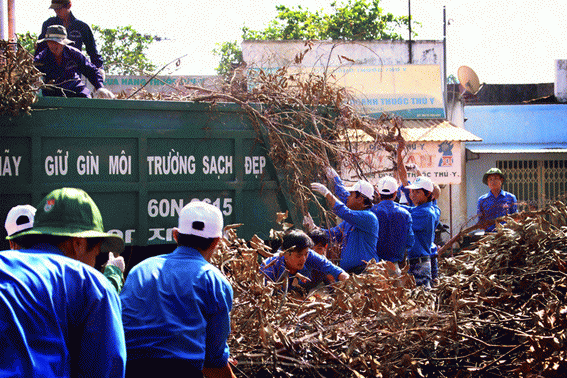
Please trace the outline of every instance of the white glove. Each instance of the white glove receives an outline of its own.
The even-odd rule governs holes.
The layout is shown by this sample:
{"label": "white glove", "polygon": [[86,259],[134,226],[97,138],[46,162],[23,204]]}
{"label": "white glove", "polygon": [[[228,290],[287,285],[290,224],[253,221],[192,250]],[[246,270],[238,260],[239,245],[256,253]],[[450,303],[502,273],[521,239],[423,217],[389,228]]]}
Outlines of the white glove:
{"label": "white glove", "polygon": [[95,97],[101,99],[114,99],[115,97],[115,96],[112,92],[107,89],[103,87],[102,87],[95,91]]}
{"label": "white glove", "polygon": [[309,232],[315,229],[316,227],[312,218],[310,214],[308,212],[308,214],[304,216],[303,223],[304,228]]}
{"label": "white glove", "polygon": [[103,68],[99,68],[99,73],[100,73],[102,77],[102,80],[104,83],[105,79],[105,72]]}
{"label": "white glove", "polygon": [[339,176],[335,169],[331,167],[328,167],[326,170],[326,176],[329,181],[334,181],[335,178],[339,177]]}
{"label": "white glove", "polygon": [[320,183],[312,183],[311,186],[311,190],[320,194],[326,197],[326,195],[331,193],[329,189],[322,184]]}
{"label": "white glove", "polygon": [[114,257],[114,256],[113,252],[109,252],[109,258],[105,266],[110,265],[111,265],[115,266],[121,270],[121,272],[124,272],[125,268],[125,264],[124,259],[122,256]]}

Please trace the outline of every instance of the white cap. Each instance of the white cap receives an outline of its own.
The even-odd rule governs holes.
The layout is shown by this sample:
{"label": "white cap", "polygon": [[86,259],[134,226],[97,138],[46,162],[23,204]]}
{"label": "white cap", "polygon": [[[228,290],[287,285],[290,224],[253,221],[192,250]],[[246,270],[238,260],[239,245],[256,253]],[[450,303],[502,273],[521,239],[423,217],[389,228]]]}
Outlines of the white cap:
{"label": "white cap", "polygon": [[33,227],[36,210],[33,206],[29,205],[19,205],[12,208],[9,212],[6,218],[5,224],[5,228],[7,232],[8,236],[10,236],[22,231]]}
{"label": "white cap", "polygon": [[416,178],[416,179],[413,183],[407,186],[406,188],[411,189],[423,189],[429,192],[432,192],[434,187],[432,182],[429,178],[422,176],[420,176]]}
{"label": "white cap", "polygon": [[378,190],[380,194],[385,195],[391,195],[397,192],[398,188],[398,184],[396,180],[391,176],[385,176],[380,179],[378,183]]}
{"label": "white cap", "polygon": [[178,232],[182,234],[193,235],[199,236],[205,238],[216,238],[222,236],[223,226],[223,217],[221,211],[213,205],[203,202],[197,201],[193,201],[182,208],[180,212],[179,221]]}
{"label": "white cap", "polygon": [[368,182],[363,180],[360,180],[351,187],[346,187],[345,190],[352,192],[356,191],[359,192],[366,197],[372,200],[374,195],[374,189],[372,185]]}

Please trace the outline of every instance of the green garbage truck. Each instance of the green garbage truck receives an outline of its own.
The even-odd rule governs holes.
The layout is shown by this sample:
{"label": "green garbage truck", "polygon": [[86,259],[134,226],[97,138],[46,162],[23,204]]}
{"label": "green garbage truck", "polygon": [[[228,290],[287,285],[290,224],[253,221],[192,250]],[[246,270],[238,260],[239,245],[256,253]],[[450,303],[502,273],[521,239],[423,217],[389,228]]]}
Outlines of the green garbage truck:
{"label": "green garbage truck", "polygon": [[[36,204],[51,190],[61,187],[78,187],[88,192],[100,208],[106,229],[123,237],[129,251],[139,251],[140,258],[173,247],[172,229],[177,226],[178,213],[183,206],[193,200],[207,201],[221,209],[226,224],[242,223],[237,234],[246,240],[256,234],[267,239],[270,229],[277,227],[276,213],[286,211],[288,204],[278,182],[276,171],[258,134],[247,114],[239,105],[227,103],[196,103],[186,102],[107,100],[39,97],[31,113],[16,116],[0,115],[0,199],[0,214],[6,215],[10,208],[19,204]],[[3,250],[9,247],[2,237]]]}

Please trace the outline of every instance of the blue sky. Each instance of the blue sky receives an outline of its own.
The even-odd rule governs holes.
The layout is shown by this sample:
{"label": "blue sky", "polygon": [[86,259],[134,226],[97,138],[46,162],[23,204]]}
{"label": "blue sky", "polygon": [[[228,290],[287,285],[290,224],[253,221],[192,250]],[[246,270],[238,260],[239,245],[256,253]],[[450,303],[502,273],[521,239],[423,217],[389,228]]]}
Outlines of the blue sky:
{"label": "blue sky", "polygon": [[[511,0],[412,0],[411,5],[412,17],[423,24],[418,39],[443,40],[443,6],[446,5],[447,19],[451,21],[447,28],[447,72],[455,74],[460,65],[471,66],[477,73],[481,82],[494,84],[505,83],[532,83],[553,82],[555,78],[554,59],[567,59],[567,2],[562,0]],[[278,14],[274,5],[281,4],[289,6],[301,5],[311,10],[329,9],[330,0],[279,1],[267,0],[221,0],[204,2],[200,0],[170,0],[162,2],[151,0],[137,0],[126,2],[103,2],[99,0],[74,0],[72,9],[77,17],[88,23],[108,27],[131,25],[139,31],[157,34],[170,40],[156,44],[147,55],[160,66],[178,57],[186,55],[176,74],[213,74],[218,61],[211,52],[216,43],[240,39],[242,25],[259,30]],[[16,27],[18,32],[32,31],[39,32],[42,22],[54,13],[48,9],[50,0],[16,0]],[[397,15],[408,14],[408,0],[382,0],[381,5],[384,9]],[[0,0],[6,7],[7,0]]]}

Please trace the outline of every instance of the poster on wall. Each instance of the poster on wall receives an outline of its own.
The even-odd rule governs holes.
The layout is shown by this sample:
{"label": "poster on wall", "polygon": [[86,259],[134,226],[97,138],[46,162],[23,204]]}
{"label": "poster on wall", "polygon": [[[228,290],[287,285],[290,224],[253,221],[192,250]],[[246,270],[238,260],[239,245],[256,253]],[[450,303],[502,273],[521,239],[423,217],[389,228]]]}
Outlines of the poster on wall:
{"label": "poster on wall", "polygon": [[[452,141],[441,141],[439,142],[416,142],[407,144],[404,161],[406,165],[413,164],[419,169],[422,175],[431,178],[432,181],[438,184],[461,184],[461,149],[460,142]],[[364,142],[359,144],[358,151],[364,162],[364,169],[366,178],[373,184],[377,184],[380,178],[386,175],[392,175],[393,164],[391,159],[392,155],[377,144],[369,142]],[[346,165],[341,168],[341,176],[345,181],[354,182],[359,179],[354,168]],[[408,172],[408,179],[410,181],[417,176],[414,172]]]}

